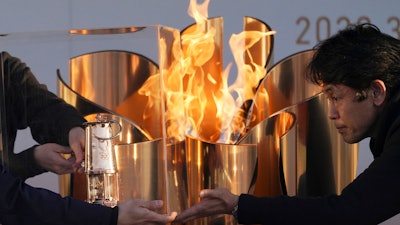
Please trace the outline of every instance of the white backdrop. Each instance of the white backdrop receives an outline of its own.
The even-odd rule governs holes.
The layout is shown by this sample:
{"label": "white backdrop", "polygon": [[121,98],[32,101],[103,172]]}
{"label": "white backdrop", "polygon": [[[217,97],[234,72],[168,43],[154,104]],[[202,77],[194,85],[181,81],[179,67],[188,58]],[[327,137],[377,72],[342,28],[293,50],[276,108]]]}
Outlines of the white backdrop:
{"label": "white backdrop", "polygon": [[[395,37],[400,39],[400,2],[396,0],[328,0],[211,0],[209,7],[209,17],[224,17],[224,33],[227,39],[231,34],[242,31],[242,23],[244,15],[257,18],[267,23],[272,29],[276,31],[273,55],[274,62],[299,51],[311,48],[319,41],[324,39],[335,33],[338,29],[343,28],[349,23],[371,22],[375,24],[383,31]],[[0,33],[44,31],[72,29],[118,27],[160,24],[181,29],[195,22],[187,13],[189,1],[177,0],[117,0],[113,1],[102,0],[2,0],[0,10]],[[52,62],[42,62],[37,52],[26,52],[22,58],[32,69],[39,81],[46,83],[51,91],[57,93],[55,73],[46,71]],[[58,192],[58,178],[53,174],[47,173],[28,180],[27,182],[34,186],[46,188]],[[368,147],[368,140],[364,140],[360,146],[358,173],[364,170],[372,160]],[[33,144],[33,141],[26,141],[29,131],[24,131],[18,138],[16,149],[22,149]],[[400,218],[395,217],[383,224],[399,224]],[[225,62],[232,62],[231,55],[225,55]]]}

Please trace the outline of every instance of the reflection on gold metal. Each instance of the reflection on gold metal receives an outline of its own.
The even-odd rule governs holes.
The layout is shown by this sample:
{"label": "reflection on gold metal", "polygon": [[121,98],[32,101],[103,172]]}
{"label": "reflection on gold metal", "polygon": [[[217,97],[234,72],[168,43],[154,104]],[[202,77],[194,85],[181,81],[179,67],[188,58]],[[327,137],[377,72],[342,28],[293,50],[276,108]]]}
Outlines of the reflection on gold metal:
{"label": "reflection on gold metal", "polygon": [[254,116],[250,127],[254,126],[254,125],[275,113],[286,108],[307,100],[312,97],[321,92],[321,88],[303,79],[306,71],[306,67],[313,54],[313,50],[307,50],[309,51],[300,52],[287,57],[274,65],[268,72],[257,91],[257,93],[254,99],[254,105],[253,112]]}
{"label": "reflection on gold metal", "polygon": [[[274,35],[266,35],[259,41],[252,46],[249,50],[250,54],[252,58],[250,59],[248,54],[244,55],[246,64],[251,66],[251,62],[267,67],[272,57],[272,53],[274,45]],[[257,31],[265,33],[273,30],[270,26],[264,22],[256,18],[246,16],[244,19],[244,31]]]}
{"label": "reflection on gold metal", "polygon": [[92,35],[111,34],[118,34],[131,33],[139,31],[145,28],[146,27],[125,27],[123,28],[114,28],[102,29],[104,28],[96,29],[75,29],[69,30],[69,33],[72,34],[78,34],[87,35],[94,34]]}
{"label": "reflection on gold metal", "polygon": [[[161,102],[163,99],[160,78],[160,72],[156,64],[144,57],[135,53],[114,50],[88,53],[70,59],[70,75],[71,87],[65,84],[58,70],[59,88],[60,96],[69,103],[76,107],[85,117],[90,122],[100,113],[102,117],[118,122],[121,126],[121,133],[115,140],[115,151],[119,178],[118,183],[120,203],[130,198],[139,198],[148,200],[155,199],[163,199],[165,204],[161,212],[181,211],[187,207],[187,181],[185,161],[185,142],[167,143],[163,141],[162,106]],[[71,179],[61,177],[61,187],[65,187],[63,195],[71,194],[75,197],[79,195],[83,201],[86,195],[81,193],[85,188],[80,174],[73,174],[74,187],[71,187]],[[161,29],[160,36],[164,41],[166,48],[160,57],[169,57],[166,51],[172,51],[174,47],[170,46],[176,37],[170,36],[171,30]],[[149,90],[152,95],[144,95],[138,92],[147,81],[151,79],[156,82],[150,82]],[[160,59],[164,68],[175,61],[169,59]],[[146,107],[150,101],[152,108]]]}
{"label": "reflection on gold metal", "polygon": [[[283,171],[288,195],[307,196],[319,196],[332,193],[336,194],[340,194],[343,188],[349,184],[356,177],[356,172],[358,153],[358,144],[348,144],[344,142],[341,136],[337,131],[333,123],[328,117],[328,99],[321,93],[311,98],[284,110],[290,112],[297,114],[296,129],[292,130],[290,135],[295,137],[296,142],[289,140],[284,140],[286,147],[282,148]],[[290,147],[289,141],[297,145]]]}
{"label": "reflection on gold metal", "polygon": [[85,116],[86,121],[96,121],[96,117],[100,116],[104,119],[111,121],[115,121],[117,123],[121,126],[121,130],[115,139],[115,142],[121,144],[129,144],[148,141],[152,138],[145,135],[147,134],[143,131],[135,124],[131,121],[123,117],[116,114],[106,113],[93,113],[95,114],[90,114]]}
{"label": "reflection on gold metal", "polygon": [[[303,79],[306,67],[313,55],[313,51],[309,50],[294,54],[277,63],[268,73],[258,90],[253,107],[253,120],[250,127],[255,127],[259,122],[275,114],[286,112],[295,115],[295,125],[282,138],[280,151],[282,158],[282,169],[276,172],[283,178],[283,191],[289,195],[310,196],[322,195],[330,193],[340,193],[343,188],[355,178],[358,144],[346,144],[336,130],[328,117],[327,99],[322,97],[321,88]],[[266,151],[267,147],[259,147],[259,151]]]}
{"label": "reflection on gold metal", "polygon": [[[169,87],[165,90],[167,75],[170,69],[174,61],[179,60],[180,55],[170,56],[177,52],[176,37],[165,30],[166,34],[159,35],[165,45],[160,48],[160,57],[169,58],[160,61],[160,67],[143,56],[130,52],[112,50],[88,53],[70,59],[70,87],[59,77],[60,96],[76,107],[90,120],[94,114],[101,113],[106,115],[122,124],[122,132],[115,146],[120,183],[119,188],[121,201],[131,198],[162,199],[167,203],[161,212],[180,211],[200,201],[198,194],[202,188],[228,188],[233,194],[247,193],[272,196],[281,194],[309,196],[331,193],[337,193],[354,178],[357,154],[357,145],[344,144],[326,116],[327,108],[326,99],[321,97],[320,88],[303,79],[306,66],[314,51],[306,51],[295,54],[277,63],[257,85],[253,86],[255,97],[248,101],[251,106],[249,127],[247,131],[235,145],[214,143],[219,137],[221,125],[216,117],[217,108],[215,104],[209,104],[199,112],[205,114],[199,139],[188,135],[185,140],[171,139],[165,128],[172,121],[165,118],[165,95],[164,91],[174,89]],[[206,63],[201,65],[201,73],[222,75],[222,17],[208,20],[201,29],[217,28],[213,48],[217,49]],[[253,61],[266,66],[271,56],[273,40],[271,35],[267,37],[252,48]],[[221,77],[209,77],[200,94],[212,99],[223,84]],[[231,216],[218,216],[195,220],[193,224],[235,224]],[[257,19],[246,17],[244,27],[246,31],[253,30],[268,31],[269,27]],[[181,32],[183,34],[191,33],[198,25],[192,25]],[[187,87],[189,80],[183,79],[183,90]],[[188,46],[182,43],[182,55]],[[147,95],[141,94],[145,85]],[[244,58],[248,63],[251,58]]]}
{"label": "reflection on gold metal", "polygon": [[[161,212],[174,211],[181,211],[187,207],[186,178],[184,156],[184,141],[175,145],[169,145],[167,148],[167,154],[165,159],[162,139],[156,140],[131,144],[116,144],[116,152],[117,164],[120,178],[119,185],[119,196],[121,202],[131,198],[152,200],[153,199],[160,199],[165,201],[164,207]],[[171,195],[167,202],[166,196]],[[168,184],[169,188],[165,188]],[[170,193],[165,193],[170,190]],[[167,166],[164,165],[166,161]]]}
{"label": "reflection on gold metal", "polygon": [[[189,207],[200,201],[198,194],[202,189],[213,188],[226,188],[235,194],[248,193],[252,186],[253,177],[257,162],[257,146],[252,144],[234,145],[209,143],[188,136],[186,140],[186,157],[188,176],[188,181]],[[237,224],[231,216],[222,216],[207,217],[203,219],[198,219],[189,224]]]}
{"label": "reflection on gold metal", "polygon": [[[101,51],[86,54],[72,58],[70,61],[70,75],[71,89],[87,100],[103,107],[116,114],[121,115],[132,121],[144,131],[149,136],[153,138],[158,138],[162,137],[160,119],[162,113],[160,99],[153,96],[145,96],[138,93],[139,88],[152,76],[158,75],[159,71],[157,65],[143,56],[134,53],[122,51]],[[145,107],[133,107],[136,106],[145,106],[148,101],[153,101],[153,109],[148,109],[153,113],[149,114],[144,113]],[[154,82],[152,90],[160,90],[160,82]],[[142,116],[147,114],[147,117]]]}
{"label": "reflection on gold metal", "polygon": [[[98,113],[108,114],[111,119],[117,119],[123,126],[123,133],[118,137],[120,142],[127,144],[136,143],[150,140],[161,133],[160,128],[152,128],[158,132],[157,134],[145,130],[146,126],[142,127],[135,122],[138,121],[144,124],[142,116],[134,112],[143,110],[143,108],[135,107],[130,107],[147,101],[146,97],[142,96],[137,93],[141,85],[152,75],[158,73],[158,69],[156,65],[144,57],[133,53],[122,51],[103,51],[83,55],[78,57],[72,58],[70,62],[71,72],[70,77],[71,83],[71,87],[66,84],[58,70],[58,78],[59,96],[68,103],[76,107],[88,120],[92,120]],[[60,194],[64,196],[73,194],[72,195],[83,200],[86,196],[83,175],[79,174],[73,174],[74,187],[71,187],[71,175],[65,175],[60,177]],[[155,112],[153,116],[150,120],[159,122],[161,117],[160,107],[155,107]]]}
{"label": "reflection on gold metal", "polygon": [[285,190],[282,190],[280,173],[281,145],[282,136],[286,135],[295,123],[295,118],[294,114],[283,112],[266,119],[251,129],[239,142],[239,144],[247,144],[256,143],[258,147],[258,164],[255,178],[256,180],[253,192],[252,193],[257,196],[274,196],[283,194]]}
{"label": "reflection on gold metal", "polygon": [[[120,197],[121,201],[131,198],[150,199],[163,199],[165,188],[159,190],[159,186],[164,187],[165,179],[163,171],[164,167],[160,159],[164,159],[161,139],[133,144],[117,144],[115,149],[118,168],[120,179]],[[160,186],[159,182],[164,182]],[[150,177],[154,179],[147,179]]]}

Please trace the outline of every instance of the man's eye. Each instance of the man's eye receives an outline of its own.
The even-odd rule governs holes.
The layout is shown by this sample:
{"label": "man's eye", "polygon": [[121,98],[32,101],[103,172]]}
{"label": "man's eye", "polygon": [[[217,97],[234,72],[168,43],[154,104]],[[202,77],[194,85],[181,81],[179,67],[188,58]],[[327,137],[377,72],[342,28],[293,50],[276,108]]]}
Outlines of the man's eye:
{"label": "man's eye", "polygon": [[333,102],[337,102],[339,100],[338,97],[333,96],[329,96],[328,99],[329,101]]}

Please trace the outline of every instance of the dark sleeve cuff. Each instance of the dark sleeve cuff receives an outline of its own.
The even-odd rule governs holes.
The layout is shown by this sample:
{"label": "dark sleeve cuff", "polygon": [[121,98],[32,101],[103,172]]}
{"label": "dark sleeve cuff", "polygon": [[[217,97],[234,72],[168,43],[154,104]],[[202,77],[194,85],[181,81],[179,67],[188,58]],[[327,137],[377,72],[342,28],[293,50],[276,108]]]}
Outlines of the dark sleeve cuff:
{"label": "dark sleeve cuff", "polygon": [[237,213],[237,219],[239,224],[263,224],[262,217],[266,215],[262,215],[262,210],[263,206],[259,203],[259,198],[256,197],[251,195],[245,194],[241,194],[239,197]]}
{"label": "dark sleeve cuff", "polygon": [[111,216],[110,221],[110,225],[117,225],[118,221],[118,210],[119,210],[118,206],[116,206],[112,208]]}
{"label": "dark sleeve cuff", "polygon": [[8,163],[8,169],[9,167],[11,173],[23,179],[24,180],[31,177],[41,174],[47,171],[39,166],[36,161],[34,157],[34,149],[39,145],[35,145],[17,154],[12,154],[14,155],[10,156],[10,161],[6,163]]}

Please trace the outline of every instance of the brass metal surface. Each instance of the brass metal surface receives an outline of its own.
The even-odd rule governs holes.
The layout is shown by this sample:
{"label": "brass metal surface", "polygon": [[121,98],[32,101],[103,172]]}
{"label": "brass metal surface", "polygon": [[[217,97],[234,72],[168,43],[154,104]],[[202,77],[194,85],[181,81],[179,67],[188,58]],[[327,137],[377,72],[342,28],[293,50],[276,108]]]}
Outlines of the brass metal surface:
{"label": "brass metal surface", "polygon": [[[119,197],[122,202],[130,198],[151,200],[154,199],[162,199],[165,203],[162,212],[176,211],[180,212],[187,207],[187,199],[186,174],[184,158],[184,146],[185,142],[178,143],[175,145],[169,145],[164,150],[162,139],[149,141],[132,144],[115,144],[117,164],[120,179],[119,186]],[[166,150],[167,154],[165,156],[163,151]]]}
{"label": "brass metal surface", "polygon": [[[72,58],[70,62],[71,72],[70,76],[71,86],[67,85],[58,71],[59,96],[77,108],[85,117],[89,121],[94,121],[98,114],[103,118],[118,122],[121,126],[121,131],[114,141],[118,175],[119,200],[122,202],[130,198],[139,198],[147,200],[158,199],[164,200],[165,204],[161,211],[165,213],[171,211],[180,211],[187,207],[187,183],[185,160],[185,142],[169,143],[164,142],[162,136],[162,117],[161,104],[162,96],[155,96],[161,94],[160,83],[156,80],[160,79],[158,67],[146,58],[134,53],[122,51],[100,51],[86,54]],[[64,177],[61,178],[64,195],[78,196],[83,199],[87,195],[80,193],[86,189],[81,174],[73,174],[72,180]],[[155,91],[152,95],[146,96],[138,91],[150,78],[157,82],[150,82],[149,90]],[[168,30],[162,33],[166,41],[170,41],[167,36]],[[153,103],[151,108],[147,107],[149,102]]]}
{"label": "brass metal surface", "polygon": [[[190,207],[201,200],[198,196],[201,189],[216,188],[226,188],[235,194],[248,193],[252,188],[254,175],[257,162],[257,146],[253,144],[234,145],[213,143],[206,142],[187,136],[186,143],[186,156],[188,179],[188,203]],[[208,217],[191,222],[188,224],[236,224],[233,217],[228,215],[217,215],[219,216]]]}
{"label": "brass metal surface", "polygon": [[246,135],[239,140],[239,145],[246,144],[257,144],[258,152],[257,161],[258,159],[257,170],[254,179],[255,184],[252,188],[251,193],[257,196],[272,196],[284,194],[286,190],[283,190],[280,174],[281,158],[281,151],[282,145],[281,141],[284,137],[294,126],[296,119],[294,114],[286,112],[281,112],[283,113],[276,114],[262,121],[245,134]]}
{"label": "brass metal surface", "polygon": [[[162,113],[160,99],[153,96],[146,96],[139,93],[139,90],[142,86],[150,77],[158,75],[159,71],[156,64],[143,56],[131,52],[119,51],[113,51],[102,51],[84,54],[70,59],[70,86],[73,91],[89,101],[101,106],[114,114],[120,115],[132,121],[152,138],[158,138],[162,137],[160,119]],[[150,110],[144,107],[149,100],[154,103],[150,113],[146,115],[145,110]],[[156,90],[160,90],[160,82],[154,82],[151,89]]]}
{"label": "brass metal surface", "polygon": [[[251,104],[250,118],[247,132],[241,136],[237,144],[223,144],[215,143],[213,137],[217,131],[218,125],[212,117],[216,110],[215,104],[207,106],[205,112],[207,117],[199,139],[188,135],[185,140],[171,139],[164,130],[168,123],[164,117],[165,104],[163,96],[165,77],[159,74],[168,70],[172,62],[162,60],[162,71],[152,61],[140,55],[131,52],[111,51],[90,52],[70,59],[71,87],[68,87],[59,74],[60,95],[69,103],[75,106],[90,120],[97,113],[107,114],[113,119],[122,124],[122,133],[115,145],[118,171],[120,178],[119,188],[121,201],[131,198],[162,199],[167,203],[162,212],[181,211],[199,201],[198,194],[201,189],[225,187],[235,194],[252,193],[259,196],[271,196],[283,194],[305,196],[312,196],[340,192],[342,188],[354,179],[358,145],[350,145],[343,142],[326,115],[328,109],[326,100],[321,93],[320,87],[313,85],[304,79],[305,68],[313,54],[312,50],[297,53],[284,59],[273,66],[254,89],[254,99],[249,100]],[[215,45],[217,50],[212,61],[202,66],[202,70],[212,74],[222,73],[222,50],[221,33],[217,33]],[[257,48],[253,49],[257,63],[268,64],[272,53],[273,38],[268,38],[259,43]],[[225,215],[195,220],[193,224],[236,224],[232,217]],[[253,18],[245,18],[245,30],[269,30],[268,26]],[[221,18],[214,18],[206,25],[218,27],[218,32],[222,32]],[[154,79],[147,95],[143,95],[139,92],[149,79]],[[168,34],[163,36],[170,46],[176,37]],[[216,90],[221,81],[216,79],[216,86],[210,83],[206,90]],[[195,28],[191,26],[184,30],[182,34]],[[159,54],[166,56],[168,51]],[[186,46],[182,45],[184,51]]]}
{"label": "brass metal surface", "polygon": [[[263,129],[267,127],[260,122],[276,114],[289,113],[294,115],[294,124],[280,140],[279,149],[270,148],[268,145],[257,148],[259,152],[266,151],[275,151],[281,155],[282,168],[276,171],[275,176],[283,177],[282,182],[282,191],[288,195],[309,196],[317,196],[332,193],[339,194],[343,188],[355,178],[357,164],[358,144],[346,144],[328,118],[328,102],[321,92],[321,88],[305,80],[306,67],[313,55],[313,50],[308,50],[291,55],[279,62],[269,71],[260,86],[254,100],[253,113],[250,129]],[[258,177],[263,173],[268,173],[268,171],[259,171]],[[265,141],[261,134],[259,143]],[[277,192],[268,194],[274,195],[281,194]],[[261,160],[260,164],[270,162]]]}

